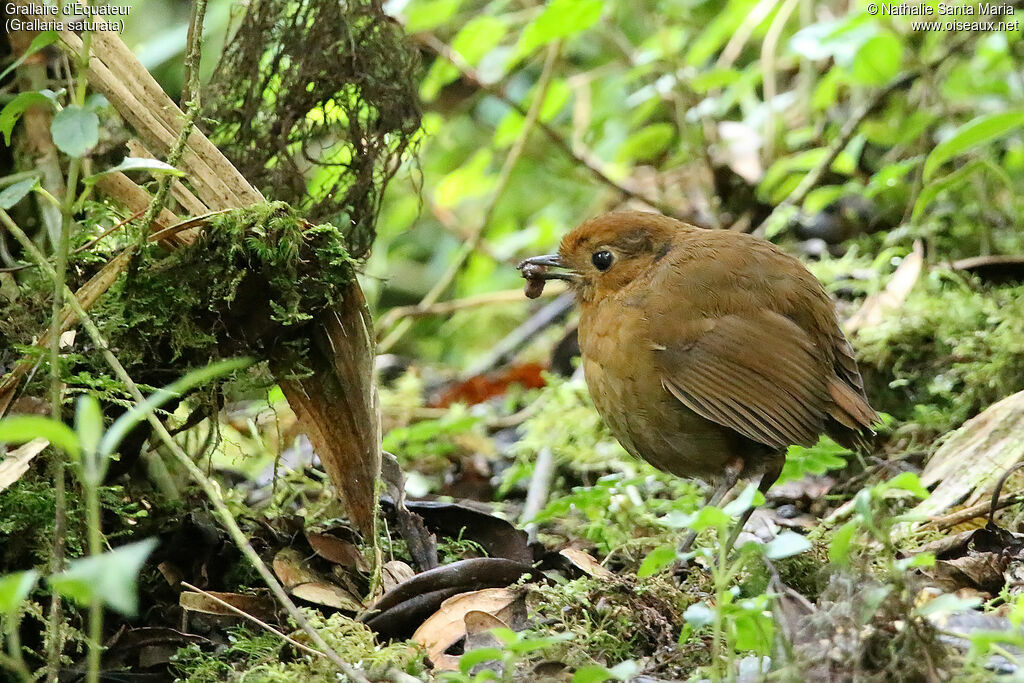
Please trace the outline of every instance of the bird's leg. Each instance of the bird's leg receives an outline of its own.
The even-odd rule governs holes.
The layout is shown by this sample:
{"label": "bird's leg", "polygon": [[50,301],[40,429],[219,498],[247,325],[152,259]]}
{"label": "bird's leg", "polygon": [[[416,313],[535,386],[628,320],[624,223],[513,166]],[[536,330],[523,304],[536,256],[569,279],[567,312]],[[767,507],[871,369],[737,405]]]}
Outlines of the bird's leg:
{"label": "bird's leg", "polygon": [[[784,455],[773,460],[766,469],[758,485],[758,490],[766,497],[767,492],[779,477],[785,462]],[[732,530],[726,544],[725,551],[727,555],[731,552],[736,541],[742,530],[754,511],[755,507],[751,506],[743,513]]]}
{"label": "bird's leg", "polygon": [[[735,458],[726,465],[723,472],[723,476],[717,486],[713,487],[701,507],[717,506],[737,482],[744,466],[743,459]],[[698,532],[690,531],[684,539],[679,548],[679,554],[688,553],[696,538]]]}

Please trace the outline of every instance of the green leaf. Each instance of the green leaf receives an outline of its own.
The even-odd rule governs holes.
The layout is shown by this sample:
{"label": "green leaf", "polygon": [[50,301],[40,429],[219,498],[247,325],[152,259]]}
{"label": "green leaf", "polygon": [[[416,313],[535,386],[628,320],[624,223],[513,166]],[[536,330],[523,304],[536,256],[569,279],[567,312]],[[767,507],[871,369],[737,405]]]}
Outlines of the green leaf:
{"label": "green leaf", "polygon": [[500,648],[492,647],[474,649],[462,655],[459,659],[459,668],[462,673],[467,674],[477,665],[486,661],[501,660],[503,652]]}
{"label": "green leaf", "polygon": [[826,185],[815,189],[808,193],[803,204],[803,210],[806,214],[811,215],[819,213],[848,192],[846,187],[841,185]]}
{"label": "green leaf", "polygon": [[917,222],[935,199],[944,192],[956,188],[964,183],[977,172],[987,166],[983,160],[975,159],[962,167],[946,175],[927,183],[920,192],[914,206],[911,216],[911,222]]}
{"label": "green leaf", "polygon": [[768,559],[773,560],[782,559],[803,553],[810,549],[813,545],[805,537],[795,532],[789,531],[783,531],[764,547],[764,554]]}
{"label": "green leaf", "polygon": [[80,397],[76,403],[75,428],[86,461],[90,462],[91,466],[85,472],[96,480],[91,482],[99,486],[105,473],[105,460],[99,462],[98,449],[103,433],[103,416],[99,403],[94,396],[87,394]]}
{"label": "green leaf", "polygon": [[148,539],[122,546],[108,553],[72,561],[66,571],[50,577],[48,581],[52,589],[82,605],[87,605],[97,598],[113,610],[127,616],[136,615],[138,606],[137,583],[138,575],[147,558],[157,545],[157,539]]}
{"label": "green leaf", "polygon": [[59,34],[55,31],[51,30],[39,33],[32,41],[27,49],[23,52],[21,56],[0,73],[0,81],[2,81],[8,74],[19,66],[29,57],[37,52],[59,40]]}
{"label": "green leaf", "polygon": [[461,0],[419,0],[409,4],[405,10],[406,32],[415,33],[430,30],[439,26],[453,17],[461,5]]}
{"label": "green leaf", "polygon": [[98,143],[99,135],[99,119],[96,113],[77,105],[70,105],[57,113],[51,124],[51,134],[55,145],[66,154],[73,157],[82,157]]}
{"label": "green leaf", "polygon": [[30,178],[13,184],[0,191],[0,209],[7,210],[11,208],[19,202],[33,190],[39,183],[39,178]]}
{"label": "green leaf", "polygon": [[829,559],[832,564],[841,565],[846,565],[849,557],[850,546],[858,527],[855,521],[850,521],[845,524],[835,531],[829,546]]}
{"label": "green leaf", "polygon": [[1021,127],[1024,122],[1024,110],[1006,112],[981,116],[963,125],[949,138],[936,145],[926,159],[923,171],[923,180],[928,181],[939,167],[948,160],[1005,135]]}
{"label": "green leaf", "polygon": [[683,617],[686,622],[695,628],[700,628],[709,624],[714,620],[714,611],[703,603],[695,603],[687,608],[683,613]]}
{"label": "green leaf", "polygon": [[882,490],[898,489],[910,492],[919,498],[924,499],[928,498],[930,494],[926,488],[922,485],[918,476],[915,472],[903,472],[892,479],[882,484]]}
{"label": "green leaf", "polygon": [[980,598],[974,597],[962,598],[952,594],[942,594],[926,603],[915,611],[919,616],[924,617],[953,614],[953,613],[964,612],[972,610],[981,604]]}
{"label": "green leaf", "polygon": [[48,108],[53,107],[53,100],[42,92],[23,92],[17,95],[0,110],[0,131],[4,138],[5,144],[10,145],[13,128],[26,110],[34,106],[44,106]]}
{"label": "green leaf", "polygon": [[730,0],[720,11],[716,11],[714,18],[692,42],[685,56],[685,61],[688,66],[700,67],[718,51],[730,38],[749,15],[757,0]]}
{"label": "green leaf", "polygon": [[860,84],[871,86],[880,86],[889,83],[900,71],[903,59],[903,47],[898,38],[888,33],[881,33],[866,41],[857,51],[852,64],[851,74],[854,80]]}
{"label": "green leaf", "polygon": [[738,496],[723,507],[722,510],[728,517],[735,518],[741,515],[756,504],[755,499],[758,493],[756,486],[752,484],[748,484]]}
{"label": "green leaf", "polygon": [[10,574],[0,577],[0,614],[6,615],[9,620],[16,611],[28,597],[39,578],[39,573],[33,569]]}
{"label": "green leaf", "polygon": [[668,123],[656,123],[644,127],[630,135],[620,146],[616,156],[617,160],[621,162],[627,162],[651,159],[665,150],[668,146],[675,134],[675,127]]}
{"label": "green leaf", "polygon": [[642,578],[652,576],[670,565],[676,559],[677,553],[676,548],[674,544],[666,544],[656,548],[647,554],[637,571],[637,577]]}
{"label": "green leaf", "polygon": [[607,668],[597,665],[588,665],[577,668],[572,678],[572,683],[603,683],[613,677],[611,673]]}
{"label": "green leaf", "polygon": [[154,392],[142,403],[134,406],[114,422],[104,435],[98,449],[99,456],[105,460],[115,451],[123,438],[135,425],[147,417],[150,412],[158,408],[169,400],[180,396],[191,389],[251,365],[252,360],[247,358],[220,361],[192,371],[173,383]]}
{"label": "green leaf", "polygon": [[80,445],[77,435],[65,424],[52,418],[34,415],[15,415],[0,420],[0,443],[27,443],[37,438],[43,438],[49,441],[52,446],[59,448],[76,459],[80,456]]}
{"label": "green leaf", "polygon": [[127,157],[117,165],[87,177],[82,181],[86,184],[93,184],[106,175],[117,172],[147,171],[156,176],[165,175],[184,176],[185,173],[162,161],[148,158]]}
{"label": "green leaf", "polygon": [[529,54],[536,49],[551,42],[578,34],[594,25],[600,18],[603,8],[603,0],[553,0],[524,28],[516,50],[516,59]]}

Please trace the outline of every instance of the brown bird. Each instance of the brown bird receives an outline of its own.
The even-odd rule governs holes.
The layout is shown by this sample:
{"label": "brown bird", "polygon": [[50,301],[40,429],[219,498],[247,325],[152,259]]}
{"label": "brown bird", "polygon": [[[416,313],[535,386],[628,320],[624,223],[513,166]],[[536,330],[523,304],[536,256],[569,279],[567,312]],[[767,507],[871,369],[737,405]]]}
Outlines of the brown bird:
{"label": "brown bird", "polygon": [[[629,453],[677,476],[699,478],[716,483],[707,504],[717,504],[739,478],[760,478],[759,489],[765,493],[780,475],[788,445],[814,445],[822,432],[849,448],[863,447],[878,417],[867,401],[853,351],[838,325],[833,303],[819,281],[797,260],[763,239],[729,230],[706,230],[649,212],[615,212],[591,219],[563,237],[558,254],[529,258],[518,266],[528,280],[527,295],[537,295],[546,279],[568,280],[582,311],[578,333],[585,377],[596,407],[615,437]],[[750,514],[733,531],[734,538]]]}

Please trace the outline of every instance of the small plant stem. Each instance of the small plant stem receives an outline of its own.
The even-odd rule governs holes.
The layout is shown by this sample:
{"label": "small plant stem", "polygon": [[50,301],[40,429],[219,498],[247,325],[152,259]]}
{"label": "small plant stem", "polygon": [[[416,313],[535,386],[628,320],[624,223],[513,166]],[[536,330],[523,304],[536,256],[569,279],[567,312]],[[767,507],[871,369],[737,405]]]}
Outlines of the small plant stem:
{"label": "small plant stem", "polygon": [[[87,521],[88,551],[90,557],[99,556],[102,552],[101,515],[98,492],[99,482],[95,472],[95,465],[85,465],[85,472],[82,481],[85,492]],[[103,617],[101,597],[97,594],[93,596],[89,611],[89,644],[87,678],[88,683],[98,683],[102,649],[102,629]],[[95,454],[89,454],[89,461],[94,463]]]}
{"label": "small plant stem", "polygon": [[718,529],[718,556],[713,571],[716,604],[714,612],[712,650],[712,669],[711,673],[712,681],[716,683],[722,680],[721,665],[721,655],[723,635],[723,613],[725,593],[728,585],[727,556],[727,548],[724,539],[728,537],[728,529]]}
{"label": "small plant stem", "polygon": [[32,677],[26,665],[22,654],[19,628],[21,611],[19,607],[17,612],[8,615],[9,619],[6,624],[6,636],[9,655],[0,660],[0,667],[4,667],[18,674],[19,678],[24,681],[31,681]]}
{"label": "small plant stem", "polygon": [[[50,389],[51,414],[54,420],[62,420],[62,383],[60,357],[61,318],[66,290],[66,276],[77,187],[82,165],[82,157],[72,157],[69,162],[63,200],[60,204],[61,222],[53,270],[53,297],[49,335],[50,339],[49,351],[51,384]],[[54,488],[54,526],[50,567],[50,572],[56,574],[64,569],[67,516],[66,503],[66,471],[64,455],[59,449],[53,449],[50,473]],[[60,595],[55,590],[51,596],[47,643],[47,660],[48,680],[54,681],[58,677],[64,642],[62,630],[62,607]],[[80,77],[70,97],[73,104],[80,106],[85,103],[86,81]],[[92,36],[87,31],[83,37],[83,59],[87,59]],[[56,200],[49,192],[41,191],[51,202]]]}
{"label": "small plant stem", "polygon": [[[221,518],[222,522],[235,544],[261,577],[298,626],[307,633],[317,648],[321,650],[340,671],[356,683],[369,683],[368,679],[341,658],[312,626],[287,594],[266,565],[252,547],[221,496],[218,485],[205,474],[174,440],[162,423],[150,412],[146,417],[157,435],[203,490]],[[68,303],[116,376],[123,382],[135,401],[141,404],[145,399],[138,387],[112,352],[97,326],[70,290],[66,290]],[[56,278],[56,273],[36,246],[4,210],[0,209],[0,223],[4,224],[49,277]]]}

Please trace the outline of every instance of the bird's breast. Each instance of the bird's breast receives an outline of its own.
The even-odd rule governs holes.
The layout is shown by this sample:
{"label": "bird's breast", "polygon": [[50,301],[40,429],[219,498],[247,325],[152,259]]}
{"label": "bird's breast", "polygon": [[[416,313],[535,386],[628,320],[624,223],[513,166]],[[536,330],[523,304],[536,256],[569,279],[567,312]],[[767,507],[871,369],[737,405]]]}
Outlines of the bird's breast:
{"label": "bird's breast", "polygon": [[656,467],[680,476],[710,477],[720,472],[723,463],[741,454],[735,434],[693,412],[677,400],[664,387],[654,358],[660,348],[650,340],[648,329],[659,322],[645,318],[642,309],[619,305],[614,301],[585,308],[579,326],[579,338],[585,377],[596,408],[613,434],[628,452],[649,462]]}

